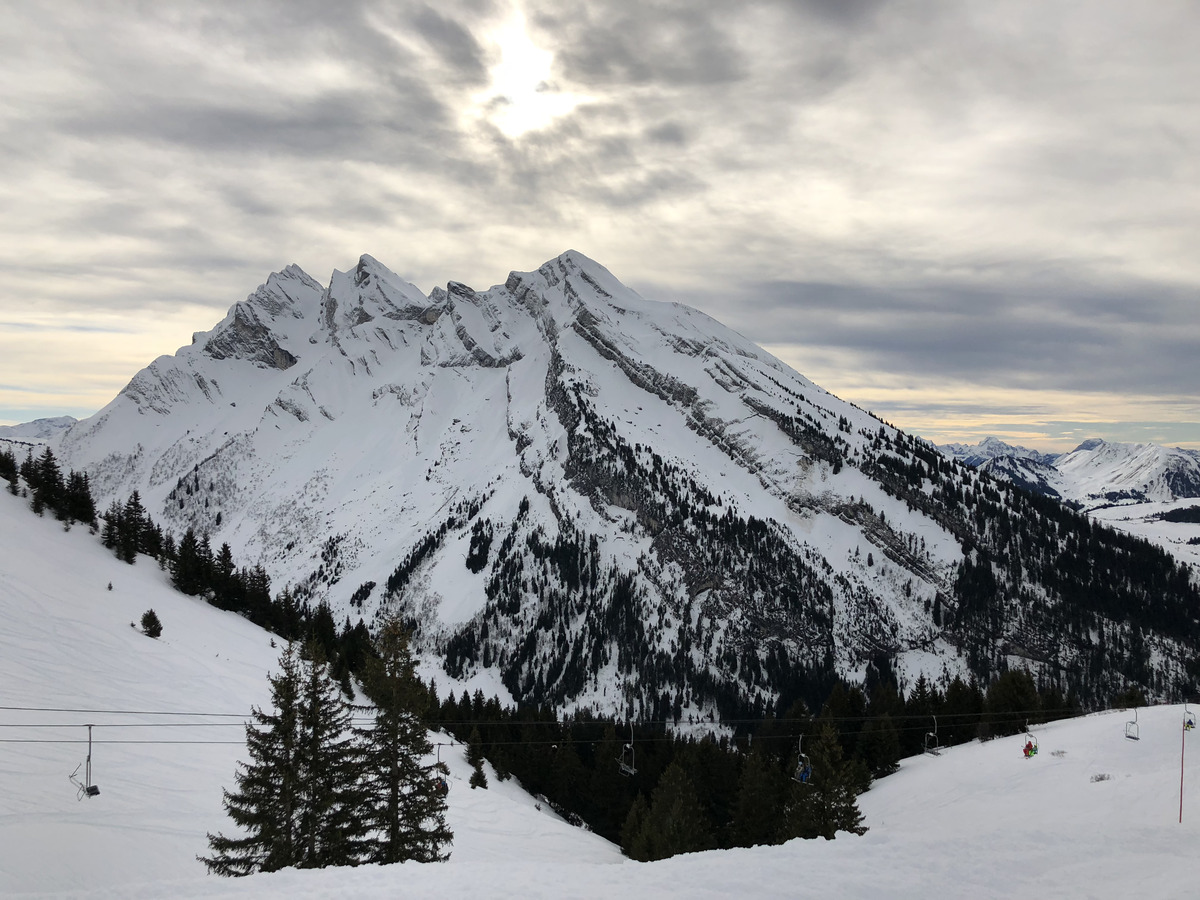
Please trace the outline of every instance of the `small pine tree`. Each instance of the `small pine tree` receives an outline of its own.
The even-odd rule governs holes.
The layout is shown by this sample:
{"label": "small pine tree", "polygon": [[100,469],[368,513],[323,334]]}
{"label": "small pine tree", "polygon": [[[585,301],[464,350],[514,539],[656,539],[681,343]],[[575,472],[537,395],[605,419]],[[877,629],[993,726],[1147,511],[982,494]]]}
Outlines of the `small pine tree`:
{"label": "small pine tree", "polygon": [[474,767],[468,783],[472,789],[479,788],[487,789],[488,785],[487,777],[483,769],[484,756],[482,750],[482,740],[478,728],[473,726],[469,738],[468,744],[467,761]]}
{"label": "small pine tree", "polygon": [[144,634],[152,638],[156,638],[160,637],[163,629],[161,622],[155,611],[151,608],[146,611],[142,616],[140,621],[142,630]]}

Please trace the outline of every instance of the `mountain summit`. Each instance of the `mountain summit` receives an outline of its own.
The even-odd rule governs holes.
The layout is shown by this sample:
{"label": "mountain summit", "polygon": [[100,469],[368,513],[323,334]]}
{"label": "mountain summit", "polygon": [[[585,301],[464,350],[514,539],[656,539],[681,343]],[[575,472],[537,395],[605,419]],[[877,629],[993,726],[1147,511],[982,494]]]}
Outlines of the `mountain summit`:
{"label": "mountain summit", "polygon": [[493,675],[518,700],[593,707],[641,718],[730,717],[790,702],[827,677],[893,666],[904,679],[919,672],[988,675],[1022,665],[1089,698],[1134,682],[1166,694],[1188,687],[1200,599],[1186,572],[1159,550],[1096,527],[1070,510],[975,472],[815,385],[734,331],[688,306],[645,300],[584,254],[570,251],[483,292],[453,281],[426,296],[369,255],[324,287],[293,265],[276,274],[187,347],[151,362],[103,411],[71,428],[58,445],[65,464],[88,471],[100,507],[137,489],[154,518],[177,533],[194,527],[311,603],[327,602],[339,619],[399,611],[416,628],[418,645],[441,655],[450,676]]}

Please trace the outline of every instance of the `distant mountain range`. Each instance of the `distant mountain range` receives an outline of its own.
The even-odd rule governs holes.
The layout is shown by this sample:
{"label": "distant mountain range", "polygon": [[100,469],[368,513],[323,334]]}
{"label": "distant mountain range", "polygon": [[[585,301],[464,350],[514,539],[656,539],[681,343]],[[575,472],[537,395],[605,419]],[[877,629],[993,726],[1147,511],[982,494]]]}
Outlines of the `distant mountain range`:
{"label": "distant mountain range", "polygon": [[999,478],[1044,495],[1061,498],[1087,509],[1123,502],[1161,502],[1200,497],[1200,452],[1177,448],[1168,448],[1150,443],[1116,443],[1095,439],[1086,440],[1072,451],[1060,454],[1049,454],[1010,445],[991,436],[974,445],[948,444],[939,448],[950,456]]}
{"label": "distant mountain range", "polygon": [[644,299],[587,256],[571,251],[482,292],[454,281],[425,295],[369,255],[323,285],[293,265],[271,276],[212,329],[140,371],[109,405],[51,440],[64,468],[87,470],[100,510],[137,490],[149,515],[177,535],[190,528],[246,565],[263,564],[276,588],[331,608],[337,622],[399,613],[415,628],[418,648],[442,658],[448,678],[506,690],[516,700],[659,721],[744,718],[818,693],[834,679],[889,669],[910,685],[918,674],[988,677],[1020,665],[1094,703],[1133,683],[1161,696],[1196,689],[1200,593],[1184,567],[1158,548],[1102,527],[1053,499],[1024,493],[828,393],[734,331],[690,307]]}
{"label": "distant mountain range", "polygon": [[29,422],[11,426],[0,426],[0,441],[15,445],[41,445],[58,436],[77,422],[74,417],[63,416],[59,417],[37,419]]}

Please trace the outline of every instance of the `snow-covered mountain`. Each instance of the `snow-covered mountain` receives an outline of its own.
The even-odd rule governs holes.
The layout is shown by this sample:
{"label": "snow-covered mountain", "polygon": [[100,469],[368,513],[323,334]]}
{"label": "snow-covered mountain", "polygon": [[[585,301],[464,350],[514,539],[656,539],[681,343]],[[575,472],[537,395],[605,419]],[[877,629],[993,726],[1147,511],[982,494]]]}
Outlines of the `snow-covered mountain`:
{"label": "snow-covered mountain", "polygon": [[1049,454],[1026,448],[1009,444],[992,436],[988,436],[976,444],[951,443],[939,446],[944,452],[970,466],[977,467],[991,460],[1008,457],[1052,464],[1058,454]]}
{"label": "snow-covered mountain", "polygon": [[59,436],[78,421],[69,415],[59,417],[43,418],[11,426],[0,426],[0,449],[5,449],[23,458],[29,452]]}
{"label": "snow-covered mountain", "polygon": [[[1173,561],[1090,528],[1069,509],[1033,502],[823,390],[729,328],[686,306],[645,300],[588,257],[572,251],[481,293],[454,281],[426,296],[368,255],[323,286],[294,266],[273,275],[213,329],[147,367],[101,412],[71,428],[56,446],[65,466],[88,471],[100,508],[137,490],[151,516],[177,534],[193,527],[311,602],[328,601],[338,618],[398,611],[416,626],[421,647],[443,654],[451,676],[494,673],[515,698],[657,719],[735,715],[799,696],[812,681],[886,659],[904,674],[971,670],[982,678],[1006,665],[1027,665],[1090,696],[1104,696],[1131,679],[1163,694],[1186,689],[1200,595]],[[1124,639],[1092,644],[1095,623]]]}
{"label": "snow-covered mountain", "polygon": [[1169,448],[1150,443],[1119,443],[1090,438],[1068,453],[1048,454],[1007,444],[991,436],[974,445],[948,444],[940,448],[953,458],[1034,491],[1076,502],[1086,509],[1118,502],[1167,502],[1185,498],[1200,497],[1200,452],[1179,448]]}
{"label": "snow-covered mountain", "polygon": [[1177,448],[1168,448],[1149,443],[1111,443],[1096,438],[1082,443],[1074,450],[1055,459],[1055,468],[1062,474],[1068,497],[1093,505],[1091,501],[1171,501],[1179,499],[1200,497],[1200,452]]}
{"label": "snow-covered mountain", "polygon": [[1066,501],[1109,526],[1154,542],[1191,567],[1200,567],[1200,524],[1178,518],[1181,511],[1200,505],[1200,452],[1145,443],[1113,443],[1094,438],[1084,442],[1072,451],[1062,454],[1043,454],[988,438],[977,445],[948,444],[940,450],[997,478],[1033,492]]}

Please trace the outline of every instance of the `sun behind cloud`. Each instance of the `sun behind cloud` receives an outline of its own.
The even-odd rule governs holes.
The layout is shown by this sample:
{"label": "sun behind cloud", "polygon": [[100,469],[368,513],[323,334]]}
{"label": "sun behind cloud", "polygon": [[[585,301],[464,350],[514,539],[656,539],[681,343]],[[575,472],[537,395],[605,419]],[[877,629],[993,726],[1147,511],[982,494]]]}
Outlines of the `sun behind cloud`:
{"label": "sun behind cloud", "polygon": [[499,60],[490,68],[491,84],[472,98],[478,114],[492,123],[509,138],[516,138],[528,132],[546,128],[554,119],[570,112],[589,98],[556,89],[550,79],[554,54],[535,45],[527,33],[525,16],[517,10],[512,17],[488,37],[499,50]]}

